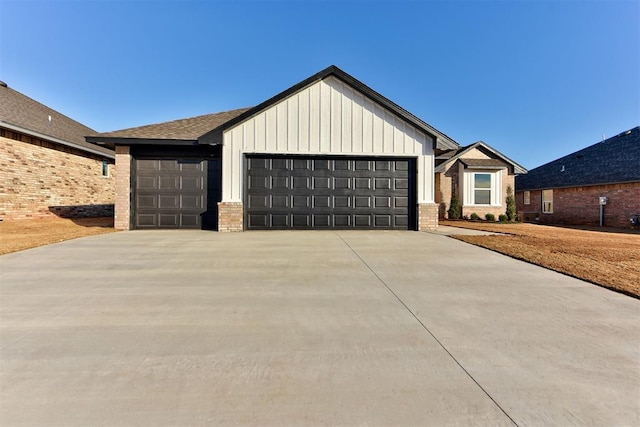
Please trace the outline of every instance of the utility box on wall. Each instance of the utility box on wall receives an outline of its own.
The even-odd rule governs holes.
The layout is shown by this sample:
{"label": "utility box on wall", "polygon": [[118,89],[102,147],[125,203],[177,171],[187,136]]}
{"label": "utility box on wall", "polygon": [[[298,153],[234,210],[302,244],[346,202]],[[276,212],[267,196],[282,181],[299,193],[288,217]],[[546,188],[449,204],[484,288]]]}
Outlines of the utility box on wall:
{"label": "utility box on wall", "polygon": [[599,204],[600,206],[604,206],[607,205],[608,199],[609,198],[605,196],[601,196],[600,198],[599,196]]}

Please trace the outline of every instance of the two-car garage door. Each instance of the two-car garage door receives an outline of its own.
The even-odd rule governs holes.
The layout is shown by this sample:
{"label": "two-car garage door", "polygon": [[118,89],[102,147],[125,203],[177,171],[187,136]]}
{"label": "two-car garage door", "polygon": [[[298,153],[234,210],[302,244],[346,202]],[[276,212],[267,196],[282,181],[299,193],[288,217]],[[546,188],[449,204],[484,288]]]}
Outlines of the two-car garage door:
{"label": "two-car garage door", "polygon": [[248,230],[274,229],[415,229],[414,201],[415,187],[415,160],[405,158],[365,158],[282,156],[248,156],[247,161],[246,195],[245,204],[245,225]]}

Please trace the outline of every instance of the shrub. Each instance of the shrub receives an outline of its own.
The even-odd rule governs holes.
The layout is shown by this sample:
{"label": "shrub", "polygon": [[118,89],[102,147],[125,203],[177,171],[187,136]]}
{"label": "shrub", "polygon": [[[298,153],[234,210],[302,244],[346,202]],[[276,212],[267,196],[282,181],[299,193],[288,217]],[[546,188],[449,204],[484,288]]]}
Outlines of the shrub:
{"label": "shrub", "polygon": [[480,220],[480,219],[479,215],[474,212],[470,215],[470,219],[475,221]]}
{"label": "shrub", "polygon": [[507,194],[506,201],[506,216],[509,221],[512,221],[516,219],[516,204],[514,196],[512,186],[508,185],[506,190]]}
{"label": "shrub", "polygon": [[488,221],[495,221],[495,215],[490,213],[488,213],[485,215],[485,219]]}
{"label": "shrub", "polygon": [[498,216],[500,222],[507,222],[508,220],[508,219],[507,215],[503,214],[501,214],[500,216],[499,214],[499,218]]}
{"label": "shrub", "polygon": [[450,206],[448,210],[448,218],[451,219],[460,219],[461,215],[461,208],[459,199],[455,190],[452,194],[450,202]]}

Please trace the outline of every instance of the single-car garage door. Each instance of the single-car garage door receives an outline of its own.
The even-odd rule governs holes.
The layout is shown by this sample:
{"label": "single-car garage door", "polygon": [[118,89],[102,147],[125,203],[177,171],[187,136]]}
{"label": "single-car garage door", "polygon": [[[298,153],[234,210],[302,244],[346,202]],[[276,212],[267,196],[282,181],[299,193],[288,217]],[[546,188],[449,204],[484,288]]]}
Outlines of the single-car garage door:
{"label": "single-car garage door", "polygon": [[134,228],[140,229],[161,228],[214,228],[217,223],[217,204],[219,191],[220,159],[189,158],[185,159],[167,158],[139,158],[135,160],[134,199]]}
{"label": "single-car garage door", "polygon": [[247,156],[247,169],[245,215],[246,228],[250,230],[269,229],[415,229],[414,201],[415,187],[415,160],[405,158],[367,158],[276,156]]}

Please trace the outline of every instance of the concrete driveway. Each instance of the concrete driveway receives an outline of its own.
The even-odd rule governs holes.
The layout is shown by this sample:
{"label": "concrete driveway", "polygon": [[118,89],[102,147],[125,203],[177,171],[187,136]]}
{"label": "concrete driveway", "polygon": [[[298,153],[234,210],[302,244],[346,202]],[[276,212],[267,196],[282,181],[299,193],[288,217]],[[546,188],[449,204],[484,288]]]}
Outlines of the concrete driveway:
{"label": "concrete driveway", "polygon": [[443,425],[640,425],[640,301],[436,234],[409,232],[256,232],[232,234],[192,231],[138,231],[83,238],[0,257],[0,425]]}

